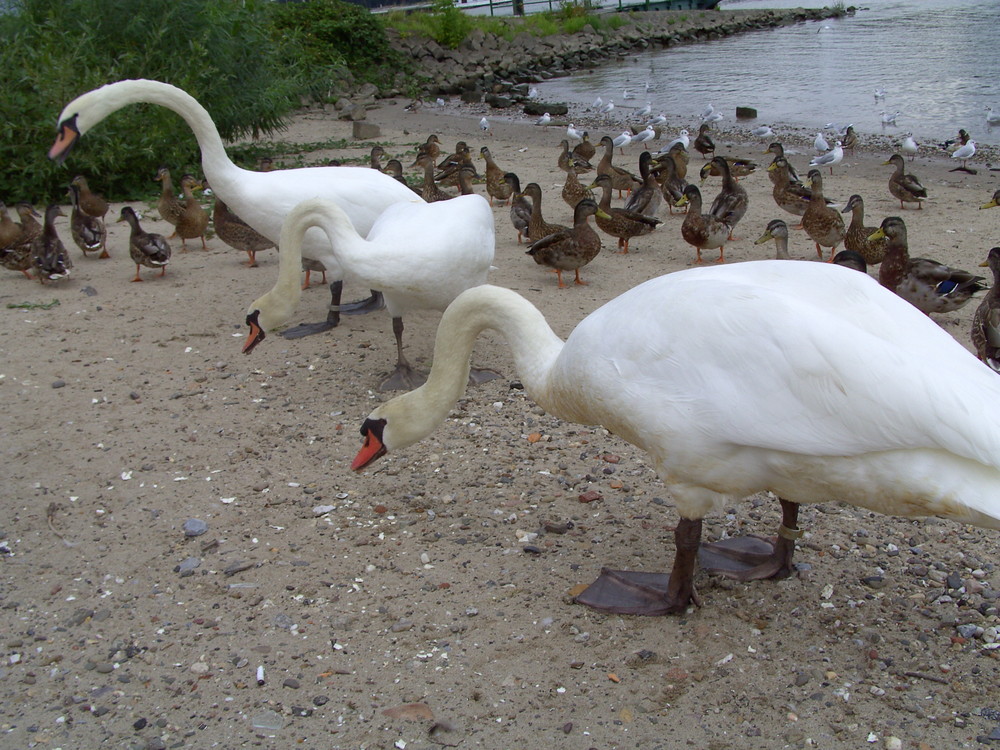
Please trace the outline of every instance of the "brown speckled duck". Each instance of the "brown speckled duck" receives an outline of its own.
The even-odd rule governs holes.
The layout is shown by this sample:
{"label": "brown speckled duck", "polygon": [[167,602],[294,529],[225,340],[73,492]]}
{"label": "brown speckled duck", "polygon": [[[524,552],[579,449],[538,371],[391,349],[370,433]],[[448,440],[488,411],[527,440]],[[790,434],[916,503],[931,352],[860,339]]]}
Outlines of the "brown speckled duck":
{"label": "brown speckled duck", "polygon": [[166,267],[170,261],[171,251],[170,245],[162,235],[145,232],[141,228],[137,214],[130,206],[124,206],[121,211],[118,221],[126,221],[130,227],[129,250],[132,260],[136,265],[136,274],[132,281],[137,282],[143,281],[140,275],[140,267],[144,265],[151,268],[161,268],[160,276],[165,275]]}
{"label": "brown speckled duck", "polygon": [[556,271],[560,289],[566,286],[561,277],[562,271],[575,271],[575,284],[582,285],[587,284],[580,277],[580,269],[588,264],[597,256],[601,249],[601,240],[589,222],[589,217],[603,213],[594,199],[584,198],[577,203],[574,210],[574,222],[573,227],[544,237],[532,243],[527,250],[527,254],[531,255],[537,264],[548,266]]}
{"label": "brown speckled duck", "polygon": [[90,189],[86,178],[82,175],[76,175],[71,183],[79,189],[80,201],[80,208],[86,215],[101,219],[103,221],[106,214],[109,209],[109,205],[102,195],[94,192]]}
{"label": "brown speckled duck", "polygon": [[56,281],[68,277],[73,264],[65,247],[59,236],[55,226],[55,219],[65,215],[58,204],[51,204],[46,208],[43,229],[40,235],[36,236],[31,245],[31,252],[32,264],[35,268],[38,281],[43,284],[47,281]]}
{"label": "brown speckled duck", "polygon": [[993,247],[989,252],[986,260],[980,266],[989,266],[993,275],[993,283],[975,311],[971,331],[971,340],[978,358],[996,372],[1000,373],[1000,247]]}
{"label": "brown speckled duck", "polygon": [[0,264],[10,270],[22,272],[28,279],[32,278],[27,269],[32,268],[32,246],[35,239],[40,236],[43,230],[43,226],[37,219],[41,217],[31,204],[26,202],[17,202],[15,209],[20,219],[19,234],[7,247],[0,249]]}
{"label": "brown speckled duck", "polygon": [[544,219],[541,206],[542,198],[542,192],[540,186],[533,182],[524,187],[522,194],[530,199],[532,208],[527,230],[527,236],[533,243],[548,235],[560,232],[570,228],[560,224],[549,223]]}
{"label": "brown speckled duck", "polygon": [[702,214],[703,203],[701,193],[697,186],[689,184],[686,188],[679,204],[688,206],[687,213],[681,228],[681,233],[684,240],[696,248],[696,263],[702,263],[701,251],[707,249],[720,248],[720,254],[717,262],[721,263],[725,262],[724,253],[724,246],[732,228],[723,221],[710,214]]}
{"label": "brown speckled duck", "polygon": [[877,227],[868,227],[864,225],[864,202],[860,195],[854,194],[849,199],[842,213],[852,212],[851,224],[847,227],[844,239],[844,246],[849,250],[856,252],[863,257],[867,265],[876,265],[881,263],[885,256],[886,250],[886,243],[884,239],[869,240],[869,237],[876,231]]}
{"label": "brown speckled duck", "polygon": [[642,185],[633,191],[624,205],[625,209],[649,216],[655,216],[663,200],[662,190],[651,168],[653,157],[649,151],[642,151],[639,158],[639,170],[642,181]]}
{"label": "brown speckled duck", "polygon": [[518,176],[514,173],[509,173],[504,174],[504,179],[511,186],[512,194],[510,205],[510,214],[511,222],[518,234],[518,244],[521,244],[523,238],[528,238],[528,228],[532,211],[532,202],[522,193]]}
{"label": "brown speckled duck", "polygon": [[75,243],[81,250],[85,256],[90,252],[100,251],[98,258],[102,259],[110,257],[106,247],[107,230],[103,220],[85,213],[80,206],[80,189],[78,185],[70,184],[68,191],[72,206],[70,221],[71,235]]}
{"label": "brown speckled duck", "polygon": [[702,123],[699,128],[699,132],[694,140],[693,145],[694,149],[700,153],[707,159],[714,155],[715,151],[715,144],[709,133],[711,126],[707,123]]}
{"label": "brown speckled duck", "polygon": [[593,166],[589,161],[584,159],[580,156],[573,153],[570,149],[568,139],[563,139],[560,144],[561,151],[557,159],[557,165],[560,170],[568,172],[573,171],[578,174],[582,174],[594,170]]}
{"label": "brown speckled duck", "polygon": [[[710,209],[709,213],[723,221],[730,226],[729,240],[734,240],[733,231],[747,211],[749,204],[749,197],[745,188],[736,181],[731,172],[729,164],[726,158],[716,155],[706,167],[712,167],[722,175],[722,185],[719,193],[714,200]],[[704,167],[702,173],[702,180],[706,176]]]}
{"label": "brown speckled duck", "polygon": [[[779,142],[772,142],[764,153],[769,153],[773,155],[771,166],[780,158],[784,159],[787,166],[788,176],[789,181],[794,184],[801,184],[801,181],[790,162],[786,158],[783,145]],[[768,174],[772,184],[776,184],[779,176],[769,169]]]}
{"label": "brown speckled duck", "polygon": [[603,136],[600,142],[605,151],[597,166],[597,175],[607,175],[611,182],[611,187],[618,191],[620,199],[624,192],[633,190],[641,185],[641,181],[632,173],[613,164],[614,146],[613,139],[609,136]]}
{"label": "brown speckled duck", "polygon": [[927,199],[927,191],[914,174],[905,172],[905,162],[901,154],[894,154],[882,164],[886,165],[893,165],[895,169],[888,182],[889,192],[900,201],[900,208],[904,209],[904,203],[918,203],[918,209],[922,209],[922,200]]}
{"label": "brown speckled duck", "polygon": [[588,162],[596,155],[596,147],[589,141],[589,132],[585,131],[582,134],[582,141],[573,147],[573,153]]}
{"label": "brown speckled duck", "polygon": [[956,310],[967,304],[975,293],[986,288],[980,283],[986,279],[963,270],[955,269],[933,260],[910,257],[905,223],[900,217],[890,216],[883,220],[879,229],[871,235],[871,239],[887,238],[887,249],[879,270],[879,282],[886,287],[925,313],[942,313]]}
{"label": "brown speckled duck", "polygon": [[618,239],[618,246],[623,254],[627,254],[629,250],[629,242],[631,238],[648,234],[662,222],[657,218],[623,208],[611,208],[611,202],[612,180],[607,174],[599,174],[591,187],[597,187],[603,191],[598,205],[602,211],[596,215],[595,220],[599,228],[606,233]]}
{"label": "brown speckled duck", "polygon": [[828,206],[823,194],[823,180],[821,172],[814,168],[807,175],[812,193],[812,198],[802,217],[802,227],[815,243],[818,257],[823,258],[822,247],[831,247],[830,258],[831,262],[836,252],[836,247],[843,242],[846,231],[845,223],[840,213],[834,208]]}
{"label": "brown speckled duck", "polygon": [[21,236],[21,227],[11,219],[6,204],[0,201],[0,252],[4,251],[16,241]]}
{"label": "brown speckled duck", "polygon": [[248,267],[257,267],[256,253],[277,247],[275,243],[257,232],[227,207],[220,197],[216,196],[213,208],[213,225],[217,236],[230,247],[245,252],[248,256]]}
{"label": "brown speckled duck", "polygon": [[488,147],[484,145],[480,150],[480,157],[486,161],[485,177],[486,190],[492,206],[494,199],[506,203],[514,193],[504,177],[505,173],[496,163]]}
{"label": "brown speckled duck", "polygon": [[561,193],[563,199],[571,208],[575,208],[578,202],[585,198],[594,198],[593,192],[586,186],[581,183],[575,171],[571,170],[566,173],[566,179],[563,187]]}
{"label": "brown speckled duck", "polygon": [[426,202],[432,202],[449,199],[454,196],[450,193],[443,190],[437,185],[434,174],[435,166],[432,158],[427,154],[423,154],[417,157],[417,165],[423,168],[424,172],[423,186],[421,191],[421,195]]}

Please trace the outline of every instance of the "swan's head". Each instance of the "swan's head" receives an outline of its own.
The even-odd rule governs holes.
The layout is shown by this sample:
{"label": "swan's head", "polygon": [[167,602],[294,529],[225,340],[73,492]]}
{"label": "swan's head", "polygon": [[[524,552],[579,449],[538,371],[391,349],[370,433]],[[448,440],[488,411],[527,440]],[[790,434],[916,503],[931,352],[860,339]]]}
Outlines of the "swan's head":
{"label": "swan's head", "polygon": [[107,106],[109,88],[105,86],[86,93],[75,99],[64,108],[58,119],[56,139],[47,156],[58,163],[62,163],[81,136],[121,105]]}
{"label": "swan's head", "polygon": [[[456,400],[454,394],[445,395],[435,392],[429,381],[416,389],[400,395],[380,405],[368,415],[359,429],[364,442],[351,464],[353,471],[361,470],[390,451],[400,450],[415,444],[427,437],[439,426]],[[467,375],[460,375],[461,390],[467,381]]]}
{"label": "swan's head", "polygon": [[270,291],[253,302],[248,309],[245,321],[250,330],[241,351],[247,355],[262,341],[266,338],[266,332],[271,331],[286,323],[294,312],[295,303],[298,299],[297,295],[292,299],[287,299]]}

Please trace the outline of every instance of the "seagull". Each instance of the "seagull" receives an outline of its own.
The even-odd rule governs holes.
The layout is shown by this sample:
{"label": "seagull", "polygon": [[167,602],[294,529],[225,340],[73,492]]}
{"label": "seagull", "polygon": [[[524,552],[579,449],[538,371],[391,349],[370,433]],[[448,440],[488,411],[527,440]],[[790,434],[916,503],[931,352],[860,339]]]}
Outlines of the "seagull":
{"label": "seagull", "polygon": [[491,125],[485,116],[480,120],[479,125],[480,129],[486,134],[491,135],[490,130]]}
{"label": "seagull", "polygon": [[911,162],[918,152],[918,145],[915,141],[910,133],[907,133],[903,139],[900,146],[900,151],[904,154],[909,155]]}
{"label": "seagull", "polygon": [[610,113],[614,110],[615,106],[612,100],[610,100],[604,104],[599,108],[599,113],[610,116]]}
{"label": "seagull", "polygon": [[713,125],[718,122],[724,119],[724,115],[719,112],[715,112],[702,119],[702,122],[706,124]]}
{"label": "seagull", "polygon": [[528,97],[533,99],[539,97],[540,93],[537,87],[531,86],[528,91]]}
{"label": "seagull", "polygon": [[440,97],[438,97],[435,102],[436,106],[439,107],[444,107],[446,103],[444,99]]}
{"label": "seagull", "polygon": [[551,116],[549,112],[544,112],[542,116],[538,118],[535,124],[541,126],[548,125],[551,121]]}
{"label": "seagull", "polygon": [[835,122],[830,122],[825,125],[825,129],[838,134],[842,136],[846,134],[848,128],[853,127],[853,123],[848,123],[843,125],[839,125]]}
{"label": "seagull", "polygon": [[633,136],[630,139],[631,144],[643,144],[644,148],[648,148],[647,142],[655,137],[656,133],[652,126],[647,126],[646,128]]}
{"label": "seagull", "polygon": [[990,106],[985,106],[986,116],[986,121],[988,126],[1000,125],[1000,114],[993,112],[993,108]]}
{"label": "seagull", "polygon": [[967,143],[959,148],[951,154],[951,158],[962,160],[962,168],[966,168],[966,162],[974,156],[976,151],[976,145],[973,140],[969,140]]}
{"label": "seagull", "polygon": [[810,166],[820,167],[829,166],[831,175],[833,174],[833,166],[841,162],[843,158],[842,142],[838,140],[835,144],[834,148],[826,153],[814,157],[810,162]]}
{"label": "seagull", "polygon": [[646,125],[655,127],[664,124],[666,120],[665,114],[661,113],[647,121]]}
{"label": "seagull", "polygon": [[647,101],[645,106],[636,112],[636,117],[640,118],[647,117],[651,114],[651,102]]}
{"label": "seagull", "polygon": [[633,135],[629,130],[625,130],[618,136],[613,139],[613,146],[621,149],[623,154],[623,146],[630,143]]}
{"label": "seagull", "polygon": [[672,147],[678,143],[683,144],[684,148],[688,149],[690,145],[690,140],[689,133],[686,129],[682,129],[677,137],[666,144],[658,153],[665,154],[669,152]]}
{"label": "seagull", "polygon": [[701,114],[701,120],[703,121],[713,115],[714,111],[714,106],[710,103],[703,111]]}
{"label": "seagull", "polygon": [[567,126],[566,133],[568,138],[574,140],[583,141],[583,132],[576,129],[573,123],[571,123]]}
{"label": "seagull", "polygon": [[891,125],[896,125],[896,119],[900,113],[898,111],[894,113],[890,114],[884,111],[880,111],[881,122],[882,126]]}
{"label": "seagull", "polygon": [[594,109],[598,109],[598,110],[602,107],[603,103],[602,97],[598,96],[594,101],[592,105],[593,110]]}
{"label": "seagull", "polygon": [[626,88],[627,89],[623,89],[623,99],[626,100],[634,99],[635,95]]}
{"label": "seagull", "polygon": [[886,90],[882,88],[878,88],[874,90],[874,97],[876,101],[880,100],[885,99],[886,95]]}
{"label": "seagull", "polygon": [[774,137],[774,131],[769,127],[771,126],[763,125],[758,127],[751,131],[751,135],[762,138],[767,139]]}
{"label": "seagull", "polygon": [[822,132],[818,132],[814,141],[814,147],[817,152],[822,154],[830,150],[830,146],[823,135]]}

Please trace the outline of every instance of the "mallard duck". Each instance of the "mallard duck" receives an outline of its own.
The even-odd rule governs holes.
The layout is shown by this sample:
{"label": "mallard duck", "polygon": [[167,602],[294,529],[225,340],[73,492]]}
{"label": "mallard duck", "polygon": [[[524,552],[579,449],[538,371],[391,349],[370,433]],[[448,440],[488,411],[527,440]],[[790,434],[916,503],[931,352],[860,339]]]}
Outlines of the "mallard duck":
{"label": "mallard duck", "polygon": [[410,185],[405,178],[401,162],[397,159],[390,159],[386,164],[383,171],[397,181],[411,190],[417,195],[421,195],[421,190]]}
{"label": "mallard duck", "polygon": [[641,181],[632,173],[613,164],[614,143],[610,136],[603,136],[600,142],[605,151],[597,166],[597,175],[607,175],[611,181],[612,188],[618,190],[620,199],[623,192],[633,190],[641,185]]}
{"label": "mallard duck", "polygon": [[[56,139],[47,156],[58,162],[64,161],[75,143],[106,117],[127,105],[145,102],[168,108],[184,119],[196,138],[201,152],[202,168],[215,193],[224,200],[228,207],[266,237],[277,243],[285,216],[296,205],[307,198],[320,197],[338,201],[360,233],[367,234],[374,222],[390,205],[418,200],[409,189],[386,174],[368,168],[312,167],[258,171],[243,169],[232,162],[211,116],[195,99],[181,89],[159,81],[141,79],[120,81],[87,92],[67,104],[58,117]],[[324,324],[308,326],[308,333],[317,333],[338,325],[343,275],[338,265],[326,268],[332,277],[330,306]],[[314,231],[303,243],[303,256],[309,258],[325,257],[329,239]],[[299,336],[305,328],[293,329]]]}
{"label": "mallard duck", "polygon": [[[768,147],[764,153],[769,153],[773,155],[772,166],[778,158],[784,159],[787,166],[788,178],[789,182],[795,184],[802,184],[791,164],[786,158],[783,146],[780,142],[772,142]],[[769,170],[769,177],[773,185],[776,183],[780,176]]]}
{"label": "mallard duck", "polygon": [[[1000,530],[1000,381],[946,332],[862,274],[827,264],[765,260],[674,272],[636,286],[587,316],[563,342],[536,307],[512,290],[486,285],[465,291],[450,306],[439,324],[431,374],[425,387],[376,406],[360,426],[363,442],[351,465],[358,472],[382,456],[415,444],[444,422],[463,393],[470,353],[481,330],[495,330],[510,347],[519,378],[534,403],[554,418],[603,427],[645,451],[680,514],[674,533],[676,551],[670,576],[608,569],[575,602],[609,612],[648,615],[686,612],[697,599],[694,578],[701,546],[703,566],[742,580],[790,577],[799,529],[798,503],[845,503],[884,514],[939,516]],[[772,491],[781,501],[781,524],[774,544],[747,537],[701,545],[702,517],[761,491]],[[761,551],[741,565],[714,563],[729,550],[734,556],[754,547]],[[450,425],[452,440],[461,441],[461,426]],[[443,460],[463,461],[458,453]]]}
{"label": "mallard duck", "polygon": [[440,142],[436,134],[429,135],[424,143],[418,145],[415,161],[409,166],[414,167],[420,166],[419,162],[422,155],[428,155],[432,161],[436,164],[437,160],[441,153],[440,148]]}
{"label": "mallard duck", "polygon": [[6,205],[0,200],[0,252],[3,252],[17,241],[21,234],[21,227],[11,219]]}
{"label": "mallard duck", "polygon": [[168,167],[161,166],[153,180],[161,183],[161,193],[157,206],[161,219],[168,222],[175,227],[185,209],[184,203],[178,199],[172,182],[172,178]]}
{"label": "mallard duck", "polygon": [[612,179],[606,174],[599,174],[590,188],[599,188],[603,191],[599,203],[601,212],[596,215],[595,220],[599,228],[606,233],[618,239],[618,246],[623,254],[627,254],[629,250],[629,242],[631,238],[648,234],[662,222],[657,218],[623,208],[611,208]]}
{"label": "mallard duck", "polygon": [[106,247],[107,230],[103,220],[97,217],[87,215],[80,207],[80,189],[78,185],[70,184],[68,191],[71,201],[72,207],[70,220],[71,236],[84,255],[92,251],[100,251],[99,258],[103,259],[110,257]]}
{"label": "mallard duck", "polygon": [[542,192],[540,186],[533,182],[524,187],[522,194],[530,200],[532,207],[528,225],[527,236],[532,243],[548,235],[563,231],[570,228],[563,225],[546,222],[543,217],[541,205],[542,199]]}
{"label": "mallard duck", "polygon": [[660,186],[651,170],[653,158],[651,153],[644,151],[640,154],[639,163],[639,170],[642,181],[642,185],[633,191],[627,200],[624,206],[626,210],[650,216],[655,216],[662,201],[662,191]]}
{"label": "mallard duck", "polygon": [[589,198],[583,198],[577,203],[574,210],[574,227],[544,237],[532,243],[527,250],[527,254],[531,255],[537,264],[547,266],[556,270],[560,289],[566,287],[561,276],[562,271],[575,271],[575,284],[586,285],[580,278],[580,269],[588,264],[597,256],[601,249],[601,239],[587,220],[593,215],[601,216],[602,212],[595,201]]}
{"label": "mallard duck", "polygon": [[811,169],[807,176],[812,193],[812,198],[802,217],[802,227],[815,243],[818,257],[823,258],[822,247],[831,247],[830,260],[834,256],[837,246],[843,242],[846,230],[843,218],[837,210],[828,206],[823,194],[823,184],[821,172],[817,169]]}
{"label": "mallard duck", "polygon": [[575,145],[572,150],[573,154],[588,162],[596,155],[596,147],[589,141],[589,132],[585,131],[582,134],[582,138],[581,142]]}
{"label": "mallard duck", "polygon": [[677,205],[688,205],[687,212],[681,228],[681,233],[684,240],[696,248],[696,263],[702,263],[701,250],[719,248],[720,254],[717,263],[725,263],[724,252],[724,246],[731,232],[731,226],[709,213],[702,214],[702,196],[697,186],[689,184],[685,189],[682,198]]}
{"label": "mallard duck", "polygon": [[43,231],[32,241],[31,252],[32,264],[35,268],[38,281],[43,284],[47,281],[57,281],[70,275],[73,264],[65,247],[59,236],[55,226],[55,218],[65,216],[59,204],[51,204],[45,209]]}
{"label": "mallard duck", "polygon": [[80,208],[86,215],[104,220],[104,217],[109,209],[109,205],[102,195],[94,192],[90,189],[86,178],[82,175],[76,175],[72,181],[71,184],[79,188],[80,200]]}
{"label": "mallard duck", "polygon": [[[773,183],[772,196],[776,204],[781,208],[791,214],[800,217],[804,214],[812,199],[812,191],[799,183],[791,181],[790,176],[791,168],[787,161],[784,157],[776,157],[767,169]],[[802,228],[800,223],[796,228]]]}
{"label": "mallard duck", "polygon": [[435,182],[447,186],[458,186],[458,170],[464,165],[470,165],[475,169],[470,149],[465,141],[457,141],[454,152],[441,160],[437,167],[437,172],[434,176]]}
{"label": "mallard duck", "polygon": [[879,229],[869,236],[873,240],[887,238],[886,253],[879,270],[879,282],[925,313],[941,313],[954,311],[967,304],[974,294],[986,288],[980,283],[986,279],[966,271],[952,268],[936,261],[922,258],[911,258],[909,254],[906,227],[901,217],[884,218]]}
{"label": "mallard duck", "polygon": [[458,175],[459,195],[470,195],[475,194],[473,182],[478,173],[472,165],[464,165],[459,168]]}
{"label": "mallard duck", "polygon": [[593,164],[579,156],[574,154],[570,149],[568,140],[564,139],[560,144],[561,150],[557,160],[557,167],[563,171],[575,171],[578,175],[594,170]]}
{"label": "mallard duck", "polygon": [[194,194],[194,189],[201,189],[201,183],[193,175],[185,174],[181,179],[182,200],[177,199],[174,193],[169,169],[161,166],[155,179],[161,182],[163,186],[158,204],[161,218],[174,225],[174,232],[171,237],[180,237],[182,241],[182,252],[187,252],[186,239],[201,238],[203,249],[207,249],[205,235],[210,217],[209,213],[200,204]]}
{"label": "mallard duck", "polygon": [[994,193],[990,201],[980,206],[980,209],[987,209],[996,207],[1000,206],[1000,190],[994,191]]}
{"label": "mallard duck", "polygon": [[118,222],[128,222],[130,227],[129,250],[132,261],[136,264],[136,274],[132,281],[137,282],[143,281],[140,275],[140,266],[161,269],[160,277],[164,275],[171,256],[171,248],[166,238],[159,234],[146,232],[140,226],[138,216],[130,206],[124,206],[121,210]]}
{"label": "mallard duck", "polygon": [[918,205],[918,209],[922,209],[922,200],[927,199],[927,191],[920,183],[918,178],[914,174],[905,172],[905,163],[901,154],[894,154],[882,165],[893,165],[895,169],[894,173],[890,176],[888,184],[890,193],[899,200],[901,209],[905,208],[903,203],[915,201]]}
{"label": "mallard duck", "polygon": [[876,265],[882,262],[886,252],[886,243],[883,239],[869,240],[870,235],[876,231],[876,227],[864,227],[864,202],[860,195],[854,194],[849,199],[842,213],[852,212],[851,224],[847,228],[844,238],[844,245],[846,249],[856,252],[863,257],[867,265]]}
{"label": "mallard duck", "polygon": [[369,159],[369,164],[370,168],[380,171],[384,171],[380,160],[386,156],[385,149],[381,146],[376,144],[371,149]]}
{"label": "mallard duck", "polygon": [[833,257],[833,264],[840,265],[867,274],[867,264],[863,256],[854,251],[848,250],[841,250]]}
{"label": "mallard duck", "polygon": [[314,259],[303,257],[301,261],[301,268],[306,273],[301,287],[303,291],[309,288],[310,284],[310,278],[312,273],[322,273],[321,284],[326,285],[327,283],[325,266],[321,262]]}
{"label": "mallard duck", "polygon": [[513,192],[511,187],[504,178],[505,172],[496,163],[488,147],[484,145],[480,150],[480,157],[486,161],[485,176],[486,190],[489,197],[489,202],[492,207],[494,199],[506,203],[510,198]]}
{"label": "mallard duck", "polygon": [[230,247],[248,253],[248,267],[256,267],[256,253],[275,247],[275,243],[257,232],[228,208],[222,199],[216,196],[213,208],[213,225],[217,236]]}
{"label": "mallard duck", "polygon": [[518,244],[521,244],[523,238],[528,238],[528,228],[532,211],[532,202],[522,194],[519,179],[515,173],[505,173],[504,178],[513,191],[510,202],[510,214],[511,222],[518,234]]}
{"label": "mallard duck", "polygon": [[671,159],[674,163],[675,171],[679,179],[686,180],[689,162],[689,154],[685,145],[681,142],[676,142],[664,153],[660,153],[655,157],[658,164],[663,162],[667,158]]}
{"label": "mallard duck", "polygon": [[19,235],[6,247],[0,250],[0,263],[7,269],[22,272],[28,279],[32,278],[28,271],[32,264],[32,247],[35,240],[42,235],[43,225],[37,219],[41,217],[31,204],[24,202],[18,202],[15,207],[20,220]]}
{"label": "mallard duck", "polygon": [[674,213],[673,209],[677,206],[682,197],[687,184],[685,180],[678,177],[676,171],[676,165],[673,159],[667,158],[657,162],[653,172],[660,184],[661,192],[670,214]]}
{"label": "mallard duck", "polygon": [[[298,281],[303,236],[316,227],[327,237],[328,257],[340,256],[340,260],[329,262],[347,269],[350,275],[383,292],[397,348],[397,363],[392,375],[381,383],[380,390],[413,389],[425,378],[408,363],[403,351],[404,316],[415,310],[443,310],[462,290],[485,283],[495,254],[494,217],[486,199],[476,194],[428,204],[412,203],[386,211],[365,237],[356,231],[347,214],[335,202],[316,199],[304,201],[290,213],[279,241],[279,273],[274,287],[249,305],[246,320],[250,330],[242,351],[249,354],[265,337],[265,332],[289,320],[302,296]],[[483,380],[497,375],[482,370]]]}
{"label": "mallard duck", "polygon": [[729,167],[730,174],[735,178],[744,177],[751,174],[756,170],[757,164],[753,160],[727,156],[725,157],[715,157],[710,161],[703,165],[699,172],[702,183],[710,176],[718,177],[722,176],[722,172],[717,164],[714,163],[714,158],[721,158],[725,160]]}
{"label": "mallard duck", "polygon": [[694,141],[693,145],[695,150],[701,154],[707,159],[714,155],[715,151],[715,144],[709,133],[710,131],[710,125],[707,123],[702,123],[699,128],[699,132]]}
{"label": "mallard duck", "polygon": [[580,183],[577,173],[573,170],[569,170],[566,174],[566,180],[561,192],[562,197],[567,204],[574,209],[579,201],[585,198],[594,198],[593,192],[586,186]]}
{"label": "mallard duck", "polygon": [[853,152],[858,142],[858,137],[852,125],[849,125],[846,130],[842,138],[842,146],[845,151],[851,151]]}
{"label": "mallard duck", "polygon": [[971,341],[979,359],[1000,374],[1000,247],[994,247],[988,253],[987,260],[980,264],[981,267],[988,266],[993,274],[993,283],[987,293],[982,299],[973,316],[971,332]]}
{"label": "mallard duck", "polygon": [[775,242],[776,254],[776,259],[781,260],[789,260],[791,257],[788,252],[788,238],[789,236],[787,223],[780,219],[776,219],[769,222],[764,232],[759,238],[755,240],[755,245],[759,245],[772,240]]}
{"label": "mallard duck", "polygon": [[451,199],[454,195],[441,189],[437,184],[434,175],[435,166],[431,156],[424,154],[417,157],[417,165],[423,168],[424,172],[423,186],[421,192],[421,196],[427,203]]}
{"label": "mallard duck", "polygon": [[[722,174],[722,187],[712,204],[709,213],[729,225],[730,229],[729,239],[734,240],[733,232],[736,226],[745,214],[749,205],[749,197],[744,187],[737,182],[730,172],[729,163],[724,157],[715,156],[708,166],[712,166]],[[702,174],[704,180],[705,172],[703,167]]]}

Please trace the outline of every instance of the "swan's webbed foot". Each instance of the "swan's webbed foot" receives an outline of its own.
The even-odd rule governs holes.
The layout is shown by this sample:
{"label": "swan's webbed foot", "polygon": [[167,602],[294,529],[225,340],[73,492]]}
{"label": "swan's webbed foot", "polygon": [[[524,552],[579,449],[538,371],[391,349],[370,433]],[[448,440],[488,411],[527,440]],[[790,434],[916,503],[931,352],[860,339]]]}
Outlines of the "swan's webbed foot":
{"label": "swan's webbed foot", "polygon": [[792,561],[795,543],[781,544],[788,541],[780,537],[774,541],[755,536],[749,535],[727,539],[719,542],[703,544],[699,552],[699,563],[706,571],[741,581],[769,579],[782,579],[790,576],[793,572]]}
{"label": "swan's webbed foot", "polygon": [[290,339],[296,339],[325,332],[334,328],[339,324],[339,313],[331,312],[325,321],[314,323],[304,323],[282,331],[279,333],[283,338]]}
{"label": "swan's webbed foot", "polygon": [[[574,598],[576,602],[597,610],[619,614],[658,616],[683,612],[691,603],[700,604],[692,581],[678,586],[672,586],[671,576],[667,574],[612,570],[603,568],[598,578],[585,590]],[[672,592],[671,588],[677,588],[677,592]]]}
{"label": "swan's webbed foot", "polygon": [[415,389],[424,383],[427,377],[426,373],[417,370],[408,364],[402,362],[397,364],[392,374],[381,383],[378,390],[382,392],[391,391],[407,391]]}
{"label": "swan's webbed foot", "polygon": [[384,309],[385,305],[384,298],[381,292],[373,290],[371,296],[366,299],[344,304],[337,307],[338,312],[348,315],[360,315],[369,313]]}
{"label": "swan's webbed foot", "polygon": [[477,368],[473,367],[470,370],[468,381],[468,386],[480,385],[493,380],[501,378],[501,374],[493,370],[486,368]]}

